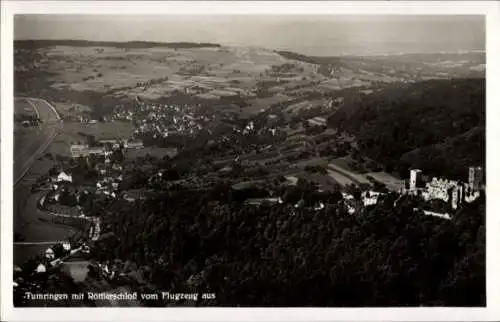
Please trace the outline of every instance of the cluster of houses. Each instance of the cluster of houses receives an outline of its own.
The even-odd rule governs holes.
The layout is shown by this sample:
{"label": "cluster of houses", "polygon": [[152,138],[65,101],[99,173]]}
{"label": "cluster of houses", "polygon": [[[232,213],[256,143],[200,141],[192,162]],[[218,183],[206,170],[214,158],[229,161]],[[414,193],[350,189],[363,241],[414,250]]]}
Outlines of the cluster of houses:
{"label": "cluster of houses", "polygon": [[384,195],[384,193],[370,190],[368,190],[361,193],[361,201],[357,201],[353,195],[342,191],[342,196],[343,198],[341,202],[347,210],[348,214],[354,214],[361,211],[363,207],[375,206],[379,203],[380,197]]}
{"label": "cluster of houses", "polygon": [[[83,240],[73,243],[68,241],[64,241],[57,243],[50,247],[45,250],[38,258],[37,265],[33,272],[29,272],[27,273],[41,274],[46,273],[50,268],[54,268],[59,266],[64,263],[67,258],[80,252],[86,254],[90,253],[90,248]],[[22,287],[25,281],[20,276],[14,280],[14,288]],[[14,266],[14,273],[22,273],[22,268],[18,266]]]}
{"label": "cluster of houses", "polygon": [[70,147],[70,153],[73,158],[83,157],[87,157],[91,155],[109,157],[114,151],[122,149],[122,147],[125,149],[139,149],[144,147],[142,140],[127,140],[109,139],[99,141],[99,146],[91,146],[88,144],[72,144]]}
{"label": "cluster of houses", "polygon": [[133,119],[134,114],[131,110],[125,109],[123,105],[119,104],[118,106],[117,104],[113,110],[113,114],[111,117],[111,121],[132,121]]}
{"label": "cluster of houses", "polygon": [[[101,140],[99,143],[105,145],[104,149],[105,153],[95,155],[103,155],[106,157],[104,161],[95,164],[93,169],[97,172],[98,176],[94,186],[96,186],[95,193],[98,195],[104,195],[109,197],[116,198],[119,194],[119,189],[123,179],[123,166],[118,162],[112,161],[109,157],[109,151],[112,152],[125,146],[129,149],[142,147],[142,142],[111,140]],[[73,177],[71,173],[67,171],[62,171],[51,179],[51,187],[53,192],[50,196],[52,201],[56,203],[59,202],[59,197],[62,192],[65,192],[66,185],[73,182]],[[96,148],[90,148],[84,153],[75,153],[73,157],[88,156],[88,151],[94,151]],[[76,195],[76,200],[79,204],[80,193]],[[74,153],[76,148],[74,144],[71,148],[75,148]]]}
{"label": "cluster of houses", "polygon": [[[383,193],[372,191],[365,191],[361,197],[361,201],[356,200],[354,196],[345,192],[342,192],[342,199],[339,203],[346,208],[347,212],[352,215],[356,213],[361,211],[363,207],[372,206],[378,204],[379,196],[383,195]],[[266,203],[271,205],[278,204],[285,204],[281,197],[274,197],[272,198],[250,198],[245,200],[244,204],[248,206],[259,206]],[[319,211],[325,208],[325,202],[319,201],[312,205],[311,209],[315,211]],[[301,199],[293,205],[293,209],[297,209],[305,207],[305,201]]]}
{"label": "cluster of houses", "polygon": [[98,179],[97,183],[96,184],[97,189],[96,193],[99,194],[103,194],[114,198],[117,196],[120,185],[122,181],[122,175],[119,175],[115,177],[111,176],[104,176]]}
{"label": "cluster of houses", "polygon": [[[249,121],[243,128],[239,128],[235,126],[233,126],[233,133],[236,133],[244,135],[256,135],[260,136],[265,135],[269,135],[276,136],[281,133],[277,127],[269,126],[265,126],[258,129],[255,125],[253,121]],[[225,137],[226,141],[228,138],[223,136],[223,140]]]}
{"label": "cluster of houses", "polygon": [[169,135],[180,134],[194,135],[204,128],[205,124],[213,118],[203,115],[197,114],[195,110],[199,106],[191,106],[186,104],[182,107],[177,105],[169,104],[148,104],[136,99],[136,108],[133,115],[137,128],[134,133],[137,134],[149,134],[155,138],[168,137]]}
{"label": "cluster of houses", "polygon": [[[66,241],[59,242],[46,249],[44,253],[36,258],[38,262],[37,266],[34,272],[28,272],[26,273],[42,274],[48,272],[49,269],[57,267],[64,263],[65,260],[77,253],[81,253],[86,254],[90,253],[90,248],[83,239],[73,243]],[[99,217],[89,217],[84,215],[79,206],[69,209],[81,215],[79,215],[68,213],[55,213],[49,212],[52,216],[73,217],[83,218],[91,223],[88,233],[88,241],[96,241],[100,238],[101,230],[101,222]],[[62,171],[52,179],[54,182],[54,188],[59,189],[48,195],[55,201],[59,200],[60,191],[66,189],[65,184],[70,183],[72,178],[71,175]],[[82,192],[77,193],[73,192],[78,203],[82,196],[90,194],[86,189]],[[26,285],[21,285],[23,281],[21,277],[20,279],[14,281],[14,287],[26,288]],[[47,198],[44,196],[40,201],[40,205],[43,206]],[[15,266],[14,271],[22,272],[21,268]]]}
{"label": "cluster of houses", "polygon": [[[470,167],[468,182],[464,182],[444,179],[433,178],[427,182],[423,182],[421,177],[422,171],[417,169],[411,170],[409,184],[407,187],[404,183],[400,193],[400,197],[407,195],[421,196],[424,201],[441,200],[449,204],[452,210],[458,209],[462,203],[470,203],[476,200],[480,196],[481,190],[485,188],[484,183],[484,170],[480,167]],[[361,192],[361,198],[357,200],[353,195],[346,192],[342,192],[342,199],[340,202],[346,209],[349,214],[354,214],[359,212],[364,208],[377,205],[381,198],[386,193],[370,190]],[[251,198],[246,200],[245,204],[249,206],[258,206],[264,203],[271,204],[284,204],[283,200],[279,197],[275,198]],[[426,215],[448,219],[452,219],[449,214],[429,210],[415,209],[421,211]],[[323,210],[325,206],[322,202],[317,202],[313,207],[315,211]],[[294,208],[300,208],[304,206],[304,201],[301,200],[294,205]],[[396,207],[397,202],[393,203]]]}
{"label": "cluster of houses", "polygon": [[153,138],[166,137],[170,135],[178,134],[193,135],[199,132],[204,127],[202,123],[210,120],[206,117],[194,117],[192,114],[188,113],[181,116],[171,116],[169,120],[158,117],[154,114],[149,115],[147,119],[141,119],[138,123],[138,127],[135,131],[136,134],[143,134],[147,133],[152,134]]}
{"label": "cluster of houses", "polygon": [[[372,190],[362,191],[359,200],[351,194],[346,192],[342,192],[342,199],[337,203],[346,209],[348,213],[352,215],[360,212],[367,207],[376,205],[385,193]],[[259,198],[249,198],[244,201],[244,204],[248,206],[259,206],[263,204],[274,205],[287,203],[280,197],[275,195],[275,197]],[[288,187],[296,186],[298,182],[298,178],[289,174],[288,176],[284,176],[279,185]],[[253,181],[246,181],[248,182],[243,182],[233,185],[233,190],[242,190],[254,187],[256,183]],[[326,201],[319,200],[307,207],[315,211],[320,211],[326,207]],[[306,207],[305,199],[300,199],[300,200],[290,206],[294,210]],[[318,186],[317,191],[320,192],[324,192]]]}
{"label": "cluster of houses", "polygon": [[[18,266],[14,265],[14,281],[13,283],[14,291],[27,292],[39,287],[38,281],[41,280],[37,277],[43,276],[51,270],[61,266],[69,258],[77,253],[88,254],[90,253],[90,248],[84,240],[81,240],[73,243],[66,241],[59,242],[48,248],[42,254],[36,258],[36,268],[32,272],[30,271],[24,272],[22,268]],[[89,233],[89,239],[95,241],[99,239],[100,229],[100,222],[99,218],[93,219],[93,224]],[[30,279],[35,276],[34,280]]]}
{"label": "cluster of houses", "polygon": [[89,118],[91,117],[87,115],[81,115],[78,117],[78,121],[82,124],[97,124],[97,120]]}
{"label": "cluster of houses", "polygon": [[110,162],[109,159],[106,159],[104,164],[100,163],[95,165],[95,169],[98,174],[98,178],[96,182],[96,194],[108,196],[114,198],[118,197],[120,186],[123,180],[123,167],[120,163],[116,162]]}
{"label": "cluster of houses", "polygon": [[[68,196],[76,206],[74,207],[64,208],[71,216],[83,216],[82,201],[87,199],[91,193],[88,189],[79,189],[73,186],[68,186],[68,184],[72,182],[72,175],[63,171],[51,179],[51,191],[47,195],[42,197],[42,205],[44,201],[49,201],[51,209],[63,209],[61,205],[68,205],[63,202],[62,195],[64,194]],[[103,195],[110,198],[117,198],[121,195],[120,188],[123,179],[122,166],[116,163],[111,164],[99,164],[95,167],[100,169],[98,178],[95,184],[96,185],[95,192],[96,195]],[[57,212],[60,210],[54,210]]]}

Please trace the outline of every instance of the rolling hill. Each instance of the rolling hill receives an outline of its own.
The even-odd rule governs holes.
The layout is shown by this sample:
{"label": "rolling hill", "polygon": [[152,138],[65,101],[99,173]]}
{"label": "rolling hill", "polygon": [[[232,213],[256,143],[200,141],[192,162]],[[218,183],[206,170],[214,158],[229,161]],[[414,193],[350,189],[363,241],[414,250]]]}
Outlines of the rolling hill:
{"label": "rolling hill", "polygon": [[127,48],[135,49],[142,48],[152,48],[156,47],[167,48],[195,48],[216,47],[220,47],[220,44],[204,43],[182,42],[175,42],[165,43],[159,42],[137,41],[122,42],[104,41],[73,40],[59,39],[55,40],[15,40],[14,43],[15,48],[39,48],[55,46],[85,47],[104,47]]}
{"label": "rolling hill", "polygon": [[450,80],[433,80],[404,85],[394,85],[370,95],[352,98],[328,120],[331,125],[355,134],[358,138],[360,149],[369,156],[385,164],[390,168],[398,168],[405,173],[408,167],[420,167],[430,173],[455,177],[463,177],[467,166],[471,164],[483,165],[485,161],[485,79],[452,79]]}

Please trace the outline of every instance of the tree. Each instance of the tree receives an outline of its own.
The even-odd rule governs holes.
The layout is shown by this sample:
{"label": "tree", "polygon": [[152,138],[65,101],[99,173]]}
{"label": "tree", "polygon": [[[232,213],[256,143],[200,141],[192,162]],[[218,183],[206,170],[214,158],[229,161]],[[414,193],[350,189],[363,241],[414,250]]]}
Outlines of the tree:
{"label": "tree", "polygon": [[48,175],[51,177],[55,176],[58,172],[58,169],[55,167],[51,167],[48,172]]}

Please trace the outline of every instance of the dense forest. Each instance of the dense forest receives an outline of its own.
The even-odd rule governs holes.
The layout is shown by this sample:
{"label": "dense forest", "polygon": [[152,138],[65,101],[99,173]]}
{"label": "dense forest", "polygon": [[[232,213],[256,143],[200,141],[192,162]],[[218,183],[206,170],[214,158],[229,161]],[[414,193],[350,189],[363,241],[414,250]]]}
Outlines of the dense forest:
{"label": "dense forest", "polygon": [[432,174],[453,177],[465,177],[468,165],[485,165],[485,79],[452,79],[450,80],[433,80],[410,84],[390,86],[371,95],[352,97],[345,100],[344,106],[328,119],[330,125],[356,134],[362,151],[379,162],[388,165],[389,170],[398,169],[407,174],[407,168],[412,166],[422,168]]}
{"label": "dense forest", "polygon": [[[105,219],[107,229],[111,229],[120,242],[103,242],[97,254],[99,260],[119,259],[133,262],[143,268],[143,275],[149,285],[178,292],[189,291],[216,293],[217,299],[209,304],[200,302],[196,305],[246,306],[485,306],[485,220],[484,198],[460,210],[451,221],[430,217],[413,211],[413,200],[404,200],[396,210],[393,205],[396,196],[390,195],[376,207],[354,216],[348,215],[343,207],[334,201],[342,199],[339,190],[324,196],[330,204],[324,209],[316,212],[307,206],[297,210],[285,205],[249,207],[240,202],[227,184],[221,183],[209,191],[185,191],[180,188],[162,192],[154,197],[132,205],[115,203],[110,210],[113,214]],[[305,184],[284,191],[285,200],[303,197],[312,203],[315,192]]]}

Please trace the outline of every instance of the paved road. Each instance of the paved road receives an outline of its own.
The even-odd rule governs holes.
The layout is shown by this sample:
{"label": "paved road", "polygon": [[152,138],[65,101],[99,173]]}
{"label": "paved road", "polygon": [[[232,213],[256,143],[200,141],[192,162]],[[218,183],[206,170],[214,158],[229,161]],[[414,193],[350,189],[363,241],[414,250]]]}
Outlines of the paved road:
{"label": "paved road", "polygon": [[14,184],[17,185],[28,171],[34,162],[48,147],[62,128],[62,122],[59,115],[53,106],[44,100],[35,98],[16,98],[16,101],[23,100],[32,106],[36,113],[43,122],[34,132],[30,141],[23,145],[14,147]]}

